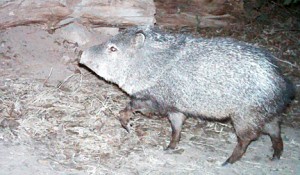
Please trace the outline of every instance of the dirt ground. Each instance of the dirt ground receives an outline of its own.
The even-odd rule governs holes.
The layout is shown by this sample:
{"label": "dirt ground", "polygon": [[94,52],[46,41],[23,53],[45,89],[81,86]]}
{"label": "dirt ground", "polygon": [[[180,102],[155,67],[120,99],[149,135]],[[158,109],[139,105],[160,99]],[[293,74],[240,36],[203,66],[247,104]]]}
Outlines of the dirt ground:
{"label": "dirt ground", "polygon": [[[116,87],[103,81],[98,77],[84,68],[78,66],[76,60],[77,48],[73,43],[67,42],[58,35],[59,31],[51,35],[38,26],[22,26],[9,29],[0,33],[0,168],[0,175],[47,174],[51,175],[66,174],[184,174],[275,174],[300,174],[300,112],[297,98],[284,116],[282,128],[282,135],[284,142],[284,151],[282,157],[279,161],[269,161],[272,154],[271,142],[268,136],[263,136],[251,144],[243,158],[235,164],[224,167],[220,165],[231,155],[236,143],[236,139],[232,126],[228,123],[207,122],[189,118],[184,126],[181,141],[177,150],[170,152],[164,150],[170,138],[171,127],[166,119],[147,118],[137,114],[130,134],[120,127],[117,117],[118,113],[128,102],[128,97]],[[298,91],[300,85],[299,76],[299,67],[290,61],[281,60],[280,64],[288,77],[292,79]]]}

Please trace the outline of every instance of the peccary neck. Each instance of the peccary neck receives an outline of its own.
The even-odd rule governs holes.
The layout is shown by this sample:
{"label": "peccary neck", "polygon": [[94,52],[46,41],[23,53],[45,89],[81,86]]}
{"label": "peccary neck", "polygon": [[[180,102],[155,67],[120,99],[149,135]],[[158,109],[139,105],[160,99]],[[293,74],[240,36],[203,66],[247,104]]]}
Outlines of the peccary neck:
{"label": "peccary neck", "polygon": [[118,79],[117,77],[118,82],[116,82],[119,86],[119,87],[125,91],[130,95],[134,94],[141,91],[145,90],[157,84],[160,78],[167,70],[170,65],[168,64],[172,63],[172,59],[171,59],[164,54],[169,54],[167,53],[156,53],[149,55],[146,53],[150,51],[145,51],[141,50],[140,53],[144,53],[142,55],[136,54],[135,56],[131,57],[131,62],[123,72]]}
{"label": "peccary neck", "polygon": [[120,88],[124,90],[124,91],[130,95],[131,95],[149,88],[153,86],[155,83],[155,81],[148,79],[147,79],[139,74],[131,74],[131,73],[126,76],[122,77],[123,78],[118,80],[120,81],[116,82]]}

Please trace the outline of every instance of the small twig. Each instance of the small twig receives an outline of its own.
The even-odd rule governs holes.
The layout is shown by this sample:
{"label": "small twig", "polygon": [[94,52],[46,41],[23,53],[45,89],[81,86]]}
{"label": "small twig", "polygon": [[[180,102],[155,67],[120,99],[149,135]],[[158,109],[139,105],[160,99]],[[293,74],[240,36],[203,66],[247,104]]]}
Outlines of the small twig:
{"label": "small twig", "polygon": [[281,62],[288,64],[293,67],[299,70],[300,70],[299,66],[296,65],[288,61],[280,59],[276,57],[274,57],[275,59]]}
{"label": "small twig", "polygon": [[45,85],[51,76],[52,74],[53,68],[52,66],[50,72],[48,76],[45,80],[43,84],[44,85]]}
{"label": "small twig", "polygon": [[214,131],[217,133],[222,133],[224,128],[225,127],[221,127],[221,128],[219,131],[217,128],[217,123],[214,127]]}
{"label": "small twig", "polygon": [[[250,161],[244,161],[244,162],[249,164],[262,166],[262,164],[260,163],[258,163]],[[265,166],[265,165],[264,164],[264,166]]]}
{"label": "small twig", "polygon": [[62,82],[57,85],[57,87],[58,89],[71,78],[75,75],[77,74],[73,74],[68,77]]}
{"label": "small twig", "polygon": [[300,30],[294,29],[277,29],[279,30],[275,30],[274,33],[281,32],[287,32],[285,31],[291,32],[292,31],[299,32]]}
{"label": "small twig", "polygon": [[[73,93],[75,93],[81,88],[83,79],[83,75],[81,71],[78,69],[80,74],[80,80],[79,85]],[[75,75],[77,73],[78,75],[78,72],[75,71]]]}
{"label": "small twig", "polygon": [[187,144],[191,146],[196,145],[197,149],[198,147],[197,146],[199,145],[212,148],[216,150],[221,152],[226,153],[226,151],[224,151],[224,149],[219,148],[215,146],[203,143],[199,142],[192,142]]}
{"label": "small twig", "polygon": [[14,103],[13,103],[9,112],[9,117],[12,118],[13,112],[15,108],[15,107]]}

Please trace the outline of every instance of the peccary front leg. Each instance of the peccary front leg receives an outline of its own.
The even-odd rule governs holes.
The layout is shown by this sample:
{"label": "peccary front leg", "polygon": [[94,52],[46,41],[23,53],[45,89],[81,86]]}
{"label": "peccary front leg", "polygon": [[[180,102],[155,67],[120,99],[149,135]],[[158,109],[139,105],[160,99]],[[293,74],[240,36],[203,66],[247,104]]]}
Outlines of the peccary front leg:
{"label": "peccary front leg", "polygon": [[130,130],[129,128],[130,126],[129,122],[132,118],[133,114],[132,108],[129,106],[128,105],[125,109],[120,111],[119,114],[119,120],[121,124],[121,125],[129,134]]}
{"label": "peccary front leg", "polygon": [[129,130],[130,126],[129,121],[132,119],[133,115],[133,113],[138,111],[142,113],[144,115],[149,116],[157,112],[158,108],[157,106],[158,106],[156,101],[148,98],[132,98],[130,102],[130,103],[127,104],[126,108],[119,113],[119,120],[123,128],[128,132],[131,130]]}
{"label": "peccary front leg", "polygon": [[182,126],[185,120],[186,120],[186,116],[183,114],[179,112],[175,112],[173,113],[169,113],[168,116],[168,120],[170,121],[172,129],[172,135],[171,140],[167,148],[165,149],[175,149],[180,139],[181,135]]}

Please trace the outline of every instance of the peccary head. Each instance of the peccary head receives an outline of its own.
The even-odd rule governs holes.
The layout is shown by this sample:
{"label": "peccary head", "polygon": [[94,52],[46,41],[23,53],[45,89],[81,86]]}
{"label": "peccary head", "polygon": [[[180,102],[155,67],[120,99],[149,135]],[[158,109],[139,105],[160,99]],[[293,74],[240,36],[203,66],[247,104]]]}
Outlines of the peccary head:
{"label": "peccary head", "polygon": [[101,77],[102,77],[108,81],[113,82],[117,84],[121,87],[123,86],[127,78],[129,73],[128,69],[133,62],[131,61],[141,47],[143,47],[145,40],[145,34],[140,30],[127,30],[117,35],[110,40],[106,42],[99,45],[94,46],[84,51],[80,59],[80,63],[85,65]]}

